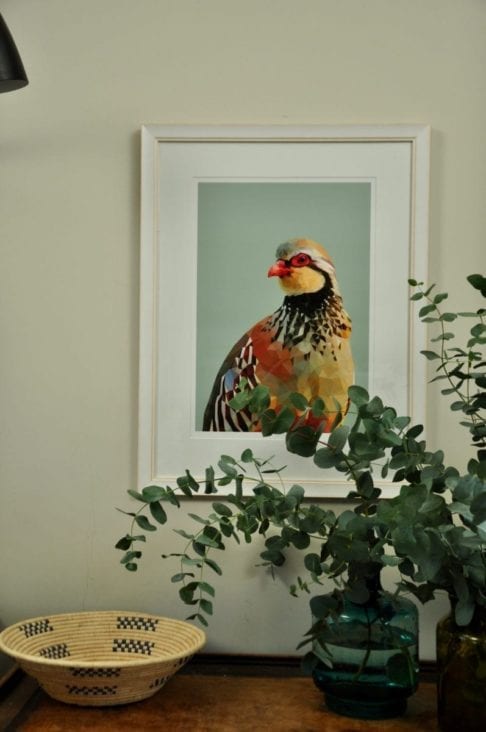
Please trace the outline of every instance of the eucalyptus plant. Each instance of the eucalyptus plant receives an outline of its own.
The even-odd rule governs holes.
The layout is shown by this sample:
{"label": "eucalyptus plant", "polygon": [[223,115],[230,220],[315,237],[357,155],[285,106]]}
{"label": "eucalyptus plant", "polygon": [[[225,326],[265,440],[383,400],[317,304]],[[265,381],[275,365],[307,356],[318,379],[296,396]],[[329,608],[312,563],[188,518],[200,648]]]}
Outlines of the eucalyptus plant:
{"label": "eucalyptus plant", "polygon": [[[450,408],[463,414],[463,423],[470,432],[475,454],[468,463],[466,473],[445,464],[442,450],[428,450],[421,425],[416,425],[358,385],[349,389],[350,417],[327,435],[310,426],[324,413],[320,398],[310,403],[300,394],[291,395],[288,405],[277,414],[271,410],[268,393],[262,386],[250,391],[242,387],[231,405],[236,410],[250,405],[265,434],[284,433],[288,451],[311,458],[317,467],[343,473],[352,485],[346,509],[338,515],[318,503],[306,500],[304,489],[297,484],[285,491],[283,469],[245,449],[239,457],[222,455],[216,467],[208,467],[203,478],[196,477],[187,469],[174,486],[150,486],[129,493],[139,504],[137,509],[126,512],[132,521],[129,532],[115,545],[125,553],[121,561],[129,571],[136,571],[146,537],[168,522],[167,506],[181,508],[180,498],[188,499],[201,494],[213,496],[223,487],[226,498],[212,501],[209,515],[188,514],[194,522],[194,531],[175,530],[185,542],[181,551],[162,556],[179,562],[178,570],[172,577],[182,601],[191,608],[189,618],[206,625],[213,612],[214,587],[211,577],[223,571],[216,557],[234,541],[250,543],[257,535],[264,539],[261,564],[273,573],[284,564],[289,552],[302,551],[302,568],[289,589],[291,593],[308,592],[314,621],[302,644],[312,644],[306,658],[311,664],[327,658],[325,644],[320,641],[324,625],[338,612],[338,594],[322,593],[321,584],[330,577],[352,602],[366,604],[382,567],[395,566],[399,576],[396,592],[412,592],[422,603],[432,599],[437,590],[445,590],[453,600],[456,623],[468,624],[477,606],[486,606],[486,569],[484,544],[486,540],[485,360],[482,352],[485,341],[484,308],[472,313],[447,313],[439,307],[448,296],[411,280],[416,291],[412,300],[425,300],[418,317],[438,326],[437,349],[423,352],[426,358],[437,363],[437,380],[446,380],[442,393],[456,397]],[[475,318],[466,348],[449,347],[454,335],[445,326],[458,317]],[[388,477],[400,488],[394,497],[385,496],[377,483]],[[485,296],[486,278],[474,274],[468,281]]]}

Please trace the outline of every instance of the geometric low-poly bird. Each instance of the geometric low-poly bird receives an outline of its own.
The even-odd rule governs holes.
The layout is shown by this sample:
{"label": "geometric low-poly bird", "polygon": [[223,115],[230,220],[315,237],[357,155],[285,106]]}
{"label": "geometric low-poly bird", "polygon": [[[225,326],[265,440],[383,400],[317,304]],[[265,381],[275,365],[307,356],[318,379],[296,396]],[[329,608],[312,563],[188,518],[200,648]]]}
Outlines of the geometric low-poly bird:
{"label": "geometric low-poly bird", "polygon": [[268,277],[277,277],[285,295],[282,305],[272,314],[265,317],[250,328],[237,342],[226,357],[217,375],[204,413],[203,431],[254,431],[259,429],[252,415],[245,409],[235,411],[229,405],[242,380],[246,380],[246,389],[253,389],[260,383],[269,388],[271,407],[278,412],[287,401],[291,392],[298,392],[310,400],[320,396],[325,406],[325,415],[320,426],[323,432],[330,432],[346,412],[348,407],[348,389],[354,382],[354,366],[350,343],[351,321],[344,308],[331,258],[323,246],[309,239],[293,239],[277,247],[275,262],[268,271]]}

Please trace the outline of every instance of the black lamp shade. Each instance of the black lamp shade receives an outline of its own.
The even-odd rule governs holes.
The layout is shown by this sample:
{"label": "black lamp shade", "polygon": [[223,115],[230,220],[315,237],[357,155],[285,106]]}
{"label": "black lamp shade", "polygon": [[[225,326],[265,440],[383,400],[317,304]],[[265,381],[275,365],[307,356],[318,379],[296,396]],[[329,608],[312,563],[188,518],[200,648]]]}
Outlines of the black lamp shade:
{"label": "black lamp shade", "polygon": [[23,87],[28,84],[28,79],[20,56],[10,32],[1,14],[0,15],[0,92],[9,92]]}

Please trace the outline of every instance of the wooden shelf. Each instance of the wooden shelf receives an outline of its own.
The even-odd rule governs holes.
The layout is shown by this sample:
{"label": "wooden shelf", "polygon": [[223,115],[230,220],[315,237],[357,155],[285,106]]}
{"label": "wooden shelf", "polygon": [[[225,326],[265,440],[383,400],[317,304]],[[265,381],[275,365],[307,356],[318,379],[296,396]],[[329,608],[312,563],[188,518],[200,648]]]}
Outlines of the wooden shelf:
{"label": "wooden shelf", "polygon": [[154,696],[141,702],[115,707],[79,707],[54,701],[41,691],[32,680],[22,676],[0,703],[0,729],[15,732],[51,731],[62,732],[108,730],[119,732],[124,729],[143,732],[154,730],[172,732],[274,732],[378,732],[408,730],[433,732],[438,729],[436,719],[436,691],[434,682],[422,682],[416,694],[410,698],[406,714],[399,718],[381,721],[362,721],[339,716],[326,710],[322,696],[310,679],[302,676],[297,666],[291,664],[248,661],[236,663],[198,660],[174,677]]}

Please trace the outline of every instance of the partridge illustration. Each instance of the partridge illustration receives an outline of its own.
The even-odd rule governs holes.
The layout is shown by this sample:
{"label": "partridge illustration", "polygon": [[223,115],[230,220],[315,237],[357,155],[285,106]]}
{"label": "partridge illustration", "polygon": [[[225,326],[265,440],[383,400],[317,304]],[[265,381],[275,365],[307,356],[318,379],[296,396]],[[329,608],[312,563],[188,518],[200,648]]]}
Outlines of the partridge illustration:
{"label": "partridge illustration", "polygon": [[324,432],[330,432],[342,418],[348,407],[348,387],[353,384],[354,366],[350,343],[351,321],[343,306],[332,260],[324,247],[312,240],[298,238],[281,244],[277,249],[275,262],[268,271],[268,277],[277,277],[285,296],[282,304],[275,312],[256,323],[237,342],[226,357],[217,375],[204,413],[203,431],[255,431],[259,429],[253,416],[245,410],[235,411],[229,405],[242,380],[246,380],[246,388],[255,388],[259,383],[268,386],[271,399],[271,407],[278,412],[287,401],[292,392],[303,394],[309,401],[319,396],[325,404],[325,415],[320,426]]}

